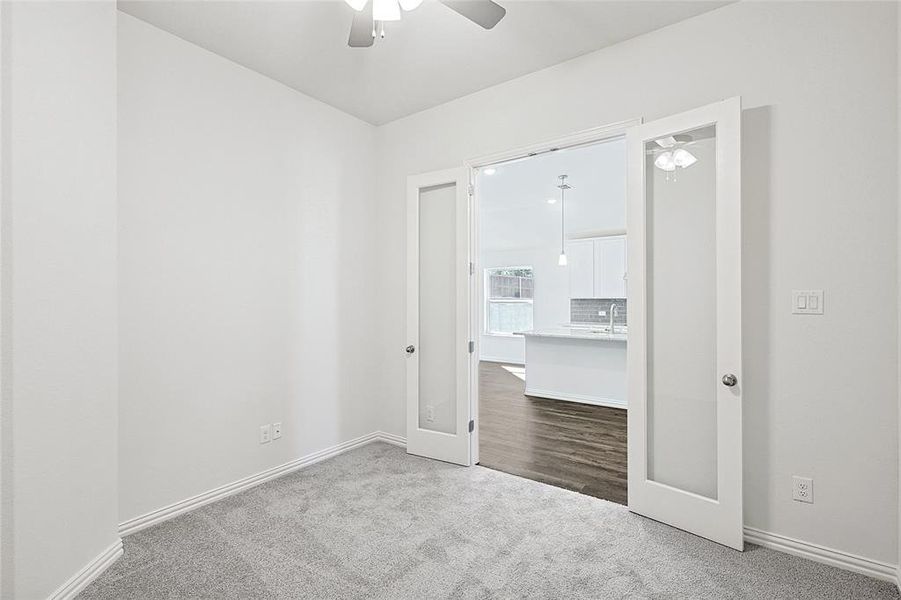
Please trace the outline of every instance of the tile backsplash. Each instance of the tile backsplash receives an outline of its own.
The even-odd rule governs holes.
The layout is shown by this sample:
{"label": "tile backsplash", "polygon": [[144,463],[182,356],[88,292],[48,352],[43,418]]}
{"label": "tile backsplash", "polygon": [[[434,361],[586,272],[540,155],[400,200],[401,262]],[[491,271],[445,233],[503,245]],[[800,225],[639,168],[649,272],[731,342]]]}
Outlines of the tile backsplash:
{"label": "tile backsplash", "polygon": [[[575,298],[570,300],[570,320],[574,323],[608,323],[610,316],[610,308],[614,303],[619,307],[614,322],[617,325],[627,325],[627,302],[625,298],[602,299],[590,298]],[[600,316],[600,311],[604,312],[606,316]]]}

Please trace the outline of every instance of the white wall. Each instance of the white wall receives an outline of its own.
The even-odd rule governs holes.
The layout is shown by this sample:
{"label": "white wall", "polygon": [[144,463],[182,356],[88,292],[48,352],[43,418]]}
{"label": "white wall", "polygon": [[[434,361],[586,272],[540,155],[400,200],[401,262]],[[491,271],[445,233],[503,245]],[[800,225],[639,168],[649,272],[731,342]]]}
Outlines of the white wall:
{"label": "white wall", "polygon": [[[897,107],[898,113],[896,121],[896,133],[898,148],[898,179],[896,192],[899,206],[901,208],[901,11],[897,11],[896,20],[897,29],[895,58],[897,71],[897,90],[898,98]],[[899,555],[901,555],[901,489],[899,489],[899,528],[898,532],[899,540]],[[901,559],[897,571],[899,589],[901,589]],[[899,240],[901,240],[901,210],[899,210],[899,218],[898,222]],[[901,377],[901,346],[899,346],[899,377]],[[901,410],[901,379],[899,379],[899,410]],[[901,414],[899,414],[898,433],[901,441]],[[901,444],[899,444],[899,469],[901,469]],[[901,312],[901,293],[899,299],[898,308]],[[901,272],[899,272],[898,284],[901,286]],[[901,269],[901,254],[899,254],[899,269]],[[899,330],[901,330],[901,319],[899,319]],[[901,252],[901,242],[899,242],[899,252]],[[901,344],[901,335],[899,335],[899,344]],[[901,485],[901,477],[899,477],[899,485]]]}
{"label": "white wall", "polygon": [[116,11],[114,2],[17,2],[3,5],[3,250],[3,395],[13,421],[4,418],[5,508],[4,549],[3,598],[43,599],[117,540],[117,473],[116,126]]}
{"label": "white wall", "polygon": [[[656,118],[735,95],[743,96],[744,303],[745,359],[745,500],[747,525],[891,563],[898,561],[898,368],[897,175],[898,165],[896,64],[885,53],[897,44],[896,6],[890,3],[737,3],[652,33],[451,102],[379,128],[379,259],[386,267],[377,292],[381,329],[378,339],[386,402],[383,429],[404,434],[404,183],[407,175],[461,164],[463,160],[635,117]],[[819,318],[790,315],[792,288],[825,288],[827,313]],[[812,506],[791,501],[791,474],[814,477],[817,501]]]}
{"label": "white wall", "polygon": [[[371,193],[374,127],[122,13],[119,22],[120,389],[120,513],[123,521],[376,429],[383,391],[371,350],[378,345],[372,325],[382,317],[373,299],[380,271],[375,227],[377,208]],[[258,443],[259,425],[282,421],[283,437],[264,446]]]}

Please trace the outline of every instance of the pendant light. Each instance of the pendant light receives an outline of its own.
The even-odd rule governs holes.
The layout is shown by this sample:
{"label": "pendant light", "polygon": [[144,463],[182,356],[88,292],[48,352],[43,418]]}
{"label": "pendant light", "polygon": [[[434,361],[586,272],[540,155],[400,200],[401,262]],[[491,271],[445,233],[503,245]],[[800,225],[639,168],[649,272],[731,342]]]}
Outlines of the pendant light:
{"label": "pendant light", "polygon": [[568,175],[562,174],[557,177],[561,181],[556,187],[560,188],[561,198],[561,252],[559,256],[558,263],[559,266],[567,266],[568,261],[565,251],[565,191],[568,189],[572,189],[572,187],[566,183]]}

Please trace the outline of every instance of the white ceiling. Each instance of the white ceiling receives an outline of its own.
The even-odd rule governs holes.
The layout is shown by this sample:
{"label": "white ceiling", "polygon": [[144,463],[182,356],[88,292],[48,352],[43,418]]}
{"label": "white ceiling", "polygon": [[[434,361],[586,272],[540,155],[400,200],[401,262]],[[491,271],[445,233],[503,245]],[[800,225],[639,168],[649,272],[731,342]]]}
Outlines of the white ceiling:
{"label": "white ceiling", "polygon": [[[626,161],[625,138],[618,138],[607,142],[544,154],[514,162],[497,165],[493,174],[487,174],[485,168],[479,171],[476,182],[481,218],[481,248],[487,252],[559,244],[561,229],[561,207],[558,175],[568,174],[567,183],[573,188],[566,192],[565,234],[567,238],[578,237],[604,230],[625,229]],[[556,200],[553,204],[547,202],[550,197]]]}
{"label": "white ceiling", "polygon": [[119,8],[123,11],[371,123],[381,124],[720,7],[727,3],[703,0],[552,1],[498,0],[507,10],[507,16],[492,30],[484,30],[434,0],[427,0],[418,9],[404,14],[401,22],[387,24],[387,37],[370,48],[348,48],[347,39],[353,12],[342,0],[319,1],[285,0],[273,1],[119,0]]}

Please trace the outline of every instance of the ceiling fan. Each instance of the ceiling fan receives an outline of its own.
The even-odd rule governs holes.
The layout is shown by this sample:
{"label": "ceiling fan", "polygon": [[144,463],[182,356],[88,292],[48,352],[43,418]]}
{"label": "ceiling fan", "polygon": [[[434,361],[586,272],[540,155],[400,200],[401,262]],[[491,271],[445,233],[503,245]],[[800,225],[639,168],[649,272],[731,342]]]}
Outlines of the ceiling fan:
{"label": "ceiling fan", "polygon": [[[349,47],[371,47],[377,37],[385,38],[385,23],[391,21],[400,21],[402,11],[412,11],[421,4],[423,0],[345,0],[355,11],[348,41]],[[445,6],[486,29],[491,29],[506,15],[506,9],[491,0],[438,0]]]}

